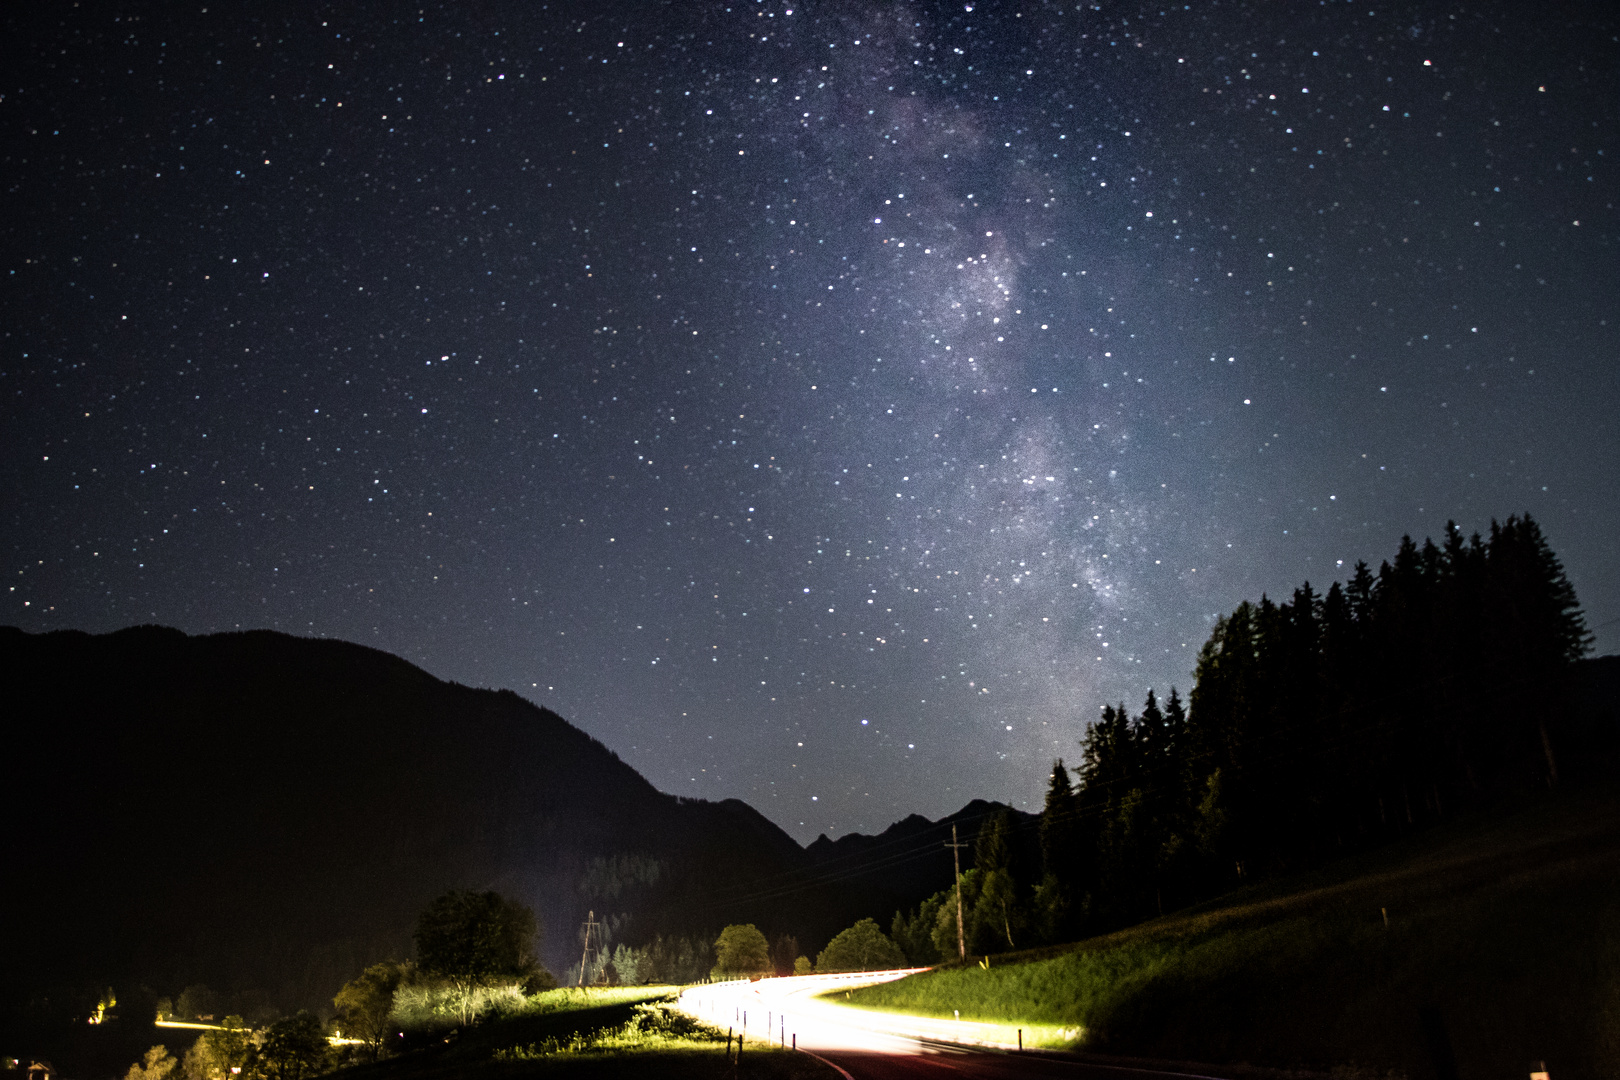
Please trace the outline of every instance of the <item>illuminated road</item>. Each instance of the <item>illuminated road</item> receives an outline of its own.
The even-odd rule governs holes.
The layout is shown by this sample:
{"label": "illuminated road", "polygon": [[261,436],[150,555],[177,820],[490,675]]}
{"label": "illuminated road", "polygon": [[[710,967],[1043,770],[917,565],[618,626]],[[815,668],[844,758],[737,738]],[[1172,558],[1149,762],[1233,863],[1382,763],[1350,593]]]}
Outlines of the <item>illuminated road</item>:
{"label": "illuminated road", "polygon": [[817,996],[827,992],[899,979],[912,972],[903,970],[852,975],[805,976],[712,984],[689,989],[680,997],[682,1009],[709,1023],[743,1032],[747,1043],[766,1040],[810,1052],[838,1070],[848,1080],[931,1080],[948,1076],[980,1078],[1050,1077],[1077,1080],[1151,1080],[1155,1078],[1220,1080],[1207,1074],[1085,1063],[1048,1055],[1017,1053],[1017,1028],[846,1008]]}

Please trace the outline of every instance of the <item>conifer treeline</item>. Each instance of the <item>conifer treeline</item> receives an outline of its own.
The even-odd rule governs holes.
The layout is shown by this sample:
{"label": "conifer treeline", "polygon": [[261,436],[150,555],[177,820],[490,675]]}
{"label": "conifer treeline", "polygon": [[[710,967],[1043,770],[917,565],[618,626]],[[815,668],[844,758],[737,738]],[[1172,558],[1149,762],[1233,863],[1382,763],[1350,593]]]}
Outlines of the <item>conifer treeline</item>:
{"label": "conifer treeline", "polygon": [[[1591,643],[1572,587],[1536,523],[1527,515],[1492,523],[1488,540],[1448,524],[1442,545],[1403,538],[1394,559],[1373,573],[1361,562],[1349,580],[1320,595],[1305,583],[1285,602],[1244,602],[1216,624],[1200,653],[1186,706],[1174,689],[1162,706],[1152,691],[1136,717],[1122,703],[1105,707],[1084,736],[1077,786],[1061,760],[1055,765],[1040,825],[1041,868],[1023,868],[1017,893],[1029,932],[1019,946],[1066,939],[1145,918],[1220,891],[1243,879],[1385,840],[1468,807],[1484,805],[1559,779],[1557,704],[1547,693]],[[898,916],[896,934],[911,930],[912,917]]]}

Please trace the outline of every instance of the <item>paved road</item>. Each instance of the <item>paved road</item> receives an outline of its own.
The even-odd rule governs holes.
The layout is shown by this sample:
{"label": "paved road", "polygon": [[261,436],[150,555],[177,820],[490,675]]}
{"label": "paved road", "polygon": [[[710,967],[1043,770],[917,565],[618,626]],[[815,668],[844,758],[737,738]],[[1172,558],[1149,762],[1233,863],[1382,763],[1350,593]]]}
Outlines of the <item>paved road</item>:
{"label": "paved road", "polygon": [[953,1047],[928,1049],[913,1055],[882,1055],[853,1051],[820,1053],[816,1054],[851,1080],[1027,1080],[1034,1077],[1056,1080],[1219,1080],[1194,1073],[1140,1069],[1078,1062],[1032,1054],[998,1053]]}
{"label": "paved road", "polygon": [[827,991],[892,980],[912,972],[896,971],[850,976],[810,976],[715,984],[690,989],[680,998],[683,1009],[707,1022],[743,1032],[748,1043],[761,1040],[796,1046],[823,1059],[850,1080],[951,1080],[1047,1077],[1063,1080],[1219,1080],[1195,1072],[1159,1070],[1078,1062],[1039,1054],[1019,1054],[1008,1029],[997,1026],[849,1009],[817,997]]}

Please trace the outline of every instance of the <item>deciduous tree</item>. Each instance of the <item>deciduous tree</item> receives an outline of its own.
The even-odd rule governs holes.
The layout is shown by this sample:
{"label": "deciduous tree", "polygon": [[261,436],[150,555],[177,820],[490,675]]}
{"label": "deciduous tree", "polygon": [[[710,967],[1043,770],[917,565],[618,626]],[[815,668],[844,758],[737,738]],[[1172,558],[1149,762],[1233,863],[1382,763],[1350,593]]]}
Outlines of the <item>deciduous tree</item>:
{"label": "deciduous tree", "polygon": [[900,948],[884,934],[875,921],[865,917],[834,937],[817,957],[816,970],[821,973],[830,972],[888,970],[905,966],[906,958]]}
{"label": "deciduous tree", "polygon": [[394,1028],[390,1020],[395,993],[406,973],[402,965],[390,961],[369,966],[363,973],[343,986],[333,1001],[338,1011],[339,1030],[345,1035],[362,1041],[371,1060],[376,1061]]}
{"label": "deciduous tree", "polygon": [[159,1045],[147,1049],[142,1061],[131,1066],[125,1075],[125,1080],[168,1080],[179,1065],[179,1061],[169,1054],[165,1046]]}
{"label": "deciduous tree", "polygon": [[330,1057],[330,1046],[319,1020],[307,1012],[301,1011],[295,1015],[278,1020],[265,1031],[260,1042],[249,1051],[243,1074],[251,1080],[304,1080],[324,1072]]}
{"label": "deciduous tree", "polygon": [[729,978],[768,973],[772,967],[768,942],[762,933],[752,923],[727,925],[715,941],[716,962],[712,973],[718,977]]}
{"label": "deciduous tree", "polygon": [[420,916],[415,934],[419,963],[424,972],[444,979],[463,994],[463,1023],[474,1019],[473,990],[496,978],[527,979],[537,968],[533,953],[540,933],[532,910],[493,891],[480,892],[453,890],[435,900]]}
{"label": "deciduous tree", "polygon": [[246,1023],[241,1016],[229,1015],[224,1018],[221,1028],[204,1032],[186,1053],[183,1065],[183,1071],[188,1080],[232,1080],[245,1068],[252,1045],[251,1036]]}

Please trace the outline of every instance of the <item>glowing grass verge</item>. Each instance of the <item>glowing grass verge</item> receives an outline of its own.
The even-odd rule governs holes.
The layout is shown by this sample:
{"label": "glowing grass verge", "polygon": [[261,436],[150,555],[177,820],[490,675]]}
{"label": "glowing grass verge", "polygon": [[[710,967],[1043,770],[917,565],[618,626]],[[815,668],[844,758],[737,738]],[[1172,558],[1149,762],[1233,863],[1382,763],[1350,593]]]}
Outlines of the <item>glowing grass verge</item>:
{"label": "glowing grass verge", "polygon": [[531,1061],[567,1055],[605,1055],[662,1051],[713,1051],[717,1044],[728,1041],[727,1033],[676,1010],[671,1004],[660,1003],[638,1005],[631,1020],[618,1027],[588,1032],[576,1032],[566,1038],[552,1038],[522,1046],[497,1049],[493,1056],[495,1061]]}
{"label": "glowing grass verge", "polygon": [[642,1002],[669,996],[677,989],[667,985],[643,986],[562,988],[540,992],[529,997],[529,1014],[572,1011],[600,1006]]}
{"label": "glowing grass verge", "polygon": [[[470,1011],[481,1018],[505,1020],[645,1001],[668,995],[673,988],[665,986],[559,988],[526,995],[519,984],[478,987],[473,993]],[[439,984],[424,983],[399,987],[394,997],[393,1018],[403,1029],[426,1030],[459,1026],[466,997],[459,991]]]}
{"label": "glowing grass verge", "polygon": [[1146,942],[1095,952],[1078,952],[1034,963],[942,970],[856,991],[845,1004],[859,1008],[952,1021],[969,1041],[1014,1044],[1022,1027],[1026,1046],[1049,1048],[1073,1047],[1118,1000],[1136,987],[1155,978],[1182,959],[1188,943]]}

